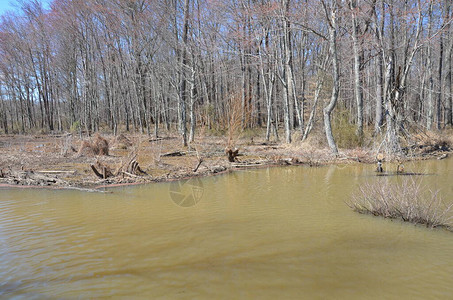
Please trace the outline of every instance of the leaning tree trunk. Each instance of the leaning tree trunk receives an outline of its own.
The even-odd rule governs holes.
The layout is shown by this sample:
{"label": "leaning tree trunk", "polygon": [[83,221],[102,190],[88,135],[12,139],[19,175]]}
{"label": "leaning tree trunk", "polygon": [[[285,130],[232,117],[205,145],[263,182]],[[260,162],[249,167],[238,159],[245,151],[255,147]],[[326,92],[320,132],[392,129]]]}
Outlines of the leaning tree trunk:
{"label": "leaning tree trunk", "polygon": [[328,105],[324,109],[324,120],[325,132],[328,144],[332,152],[336,155],[338,154],[338,150],[332,133],[331,120],[331,114],[335,107],[338,99],[339,93],[339,64],[336,38],[337,38],[336,10],[336,4],[334,0],[333,6],[335,6],[331,8],[330,17],[326,10],[326,15],[329,19],[329,44],[330,52],[332,56],[333,74],[333,80],[332,93],[330,101]]}
{"label": "leaning tree trunk", "polygon": [[316,81],[316,85],[314,93],[314,99],[312,109],[310,113],[309,119],[306,126],[303,134],[302,141],[306,140],[314,125],[317,106],[324,83],[325,77],[324,73],[322,73],[322,70],[326,70],[325,69],[331,56],[327,53],[321,64],[320,68],[318,69],[318,73]]}

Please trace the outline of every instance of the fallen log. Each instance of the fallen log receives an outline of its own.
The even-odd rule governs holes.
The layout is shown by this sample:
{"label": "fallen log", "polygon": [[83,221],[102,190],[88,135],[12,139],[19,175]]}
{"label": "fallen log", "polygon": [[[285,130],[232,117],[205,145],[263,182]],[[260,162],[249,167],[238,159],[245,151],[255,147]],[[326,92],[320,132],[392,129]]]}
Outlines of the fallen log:
{"label": "fallen log", "polygon": [[149,142],[155,142],[165,140],[177,139],[174,137],[158,137],[156,138],[149,139]]}
{"label": "fallen log", "polygon": [[171,152],[160,155],[160,157],[169,157],[182,156],[186,154],[186,153],[179,151],[174,151],[176,152]]}
{"label": "fallen log", "polygon": [[75,170],[71,171],[59,170],[38,170],[40,171],[35,171],[36,173],[49,174],[59,174],[63,173],[74,174],[77,172]]}

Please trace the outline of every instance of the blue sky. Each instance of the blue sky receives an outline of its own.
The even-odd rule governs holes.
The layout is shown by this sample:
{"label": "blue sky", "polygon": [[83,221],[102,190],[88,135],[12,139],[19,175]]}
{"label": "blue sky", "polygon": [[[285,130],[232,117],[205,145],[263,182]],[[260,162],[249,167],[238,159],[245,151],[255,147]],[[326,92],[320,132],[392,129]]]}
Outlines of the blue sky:
{"label": "blue sky", "polygon": [[[19,9],[20,5],[18,0],[0,0],[0,15],[2,15],[7,11],[15,11]],[[40,0],[47,5],[45,6],[48,7],[48,4],[53,1],[51,0]]]}

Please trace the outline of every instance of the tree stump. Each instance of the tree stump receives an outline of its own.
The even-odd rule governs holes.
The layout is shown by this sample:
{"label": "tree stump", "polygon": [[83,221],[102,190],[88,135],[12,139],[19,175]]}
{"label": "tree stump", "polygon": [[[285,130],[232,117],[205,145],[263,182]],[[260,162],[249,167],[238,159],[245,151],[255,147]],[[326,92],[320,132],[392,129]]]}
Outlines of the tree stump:
{"label": "tree stump", "polygon": [[237,157],[239,153],[239,149],[235,148],[234,150],[230,148],[227,148],[225,151],[226,155],[227,153],[228,161],[231,162],[235,162],[237,161],[236,157]]}

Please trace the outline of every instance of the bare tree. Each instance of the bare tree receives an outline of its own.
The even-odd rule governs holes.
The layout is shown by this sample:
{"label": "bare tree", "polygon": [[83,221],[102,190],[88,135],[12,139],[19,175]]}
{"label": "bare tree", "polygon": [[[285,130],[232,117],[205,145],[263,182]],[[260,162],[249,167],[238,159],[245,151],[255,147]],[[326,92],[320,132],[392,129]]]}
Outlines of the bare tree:
{"label": "bare tree", "polygon": [[331,115],[335,107],[338,100],[339,95],[340,83],[340,77],[338,52],[337,45],[337,19],[338,5],[336,0],[332,0],[328,3],[324,0],[322,0],[322,4],[324,9],[325,15],[328,25],[328,29],[329,35],[328,37],[330,53],[332,57],[332,66],[333,76],[332,93],[330,101],[323,111],[324,117],[324,124],[327,141],[329,146],[331,150],[334,154],[338,154],[338,150],[333,136],[331,122]]}

